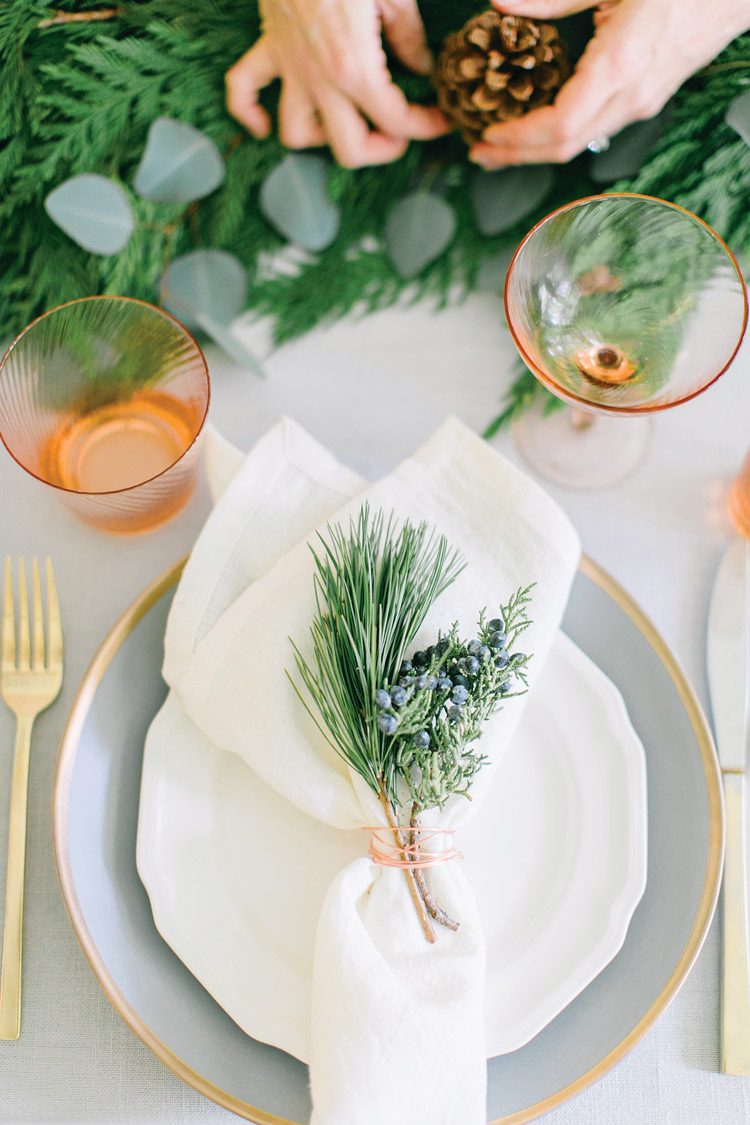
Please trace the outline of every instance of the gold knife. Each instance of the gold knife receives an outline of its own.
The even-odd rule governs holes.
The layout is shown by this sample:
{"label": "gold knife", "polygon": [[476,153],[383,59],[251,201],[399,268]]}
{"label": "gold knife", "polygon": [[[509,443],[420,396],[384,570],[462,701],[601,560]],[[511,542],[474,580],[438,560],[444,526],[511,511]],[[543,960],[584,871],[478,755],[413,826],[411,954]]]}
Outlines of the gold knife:
{"label": "gold knife", "polygon": [[723,780],[726,832],[722,904],[723,940],[721,1042],[721,1073],[736,1075],[750,1075],[750,979],[744,809],[745,770],[750,705],[750,540],[738,539],[726,551],[719,568],[710,605],[708,629],[708,664],[709,684],[717,745]]}

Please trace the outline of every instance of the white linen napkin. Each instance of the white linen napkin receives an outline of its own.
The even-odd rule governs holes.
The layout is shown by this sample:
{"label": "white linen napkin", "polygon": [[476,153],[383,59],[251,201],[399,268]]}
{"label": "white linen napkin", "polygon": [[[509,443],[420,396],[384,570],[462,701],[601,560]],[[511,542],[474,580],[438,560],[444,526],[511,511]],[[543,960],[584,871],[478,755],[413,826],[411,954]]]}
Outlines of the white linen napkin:
{"label": "white linen napkin", "polygon": [[[381,482],[361,492],[362,483],[291,423],[284,422],[257,446],[225,489],[195,548],[176,597],[168,628],[165,673],[191,719],[212,742],[236,753],[283,798],[318,821],[352,830],[383,820],[371,793],[330,750],[289,686],[284,670],[292,665],[288,635],[308,654],[309,625],[314,612],[311,556],[304,540],[315,522],[348,520],[364,500],[416,522],[425,518],[462,550],[469,565],[456,583],[439,599],[415,645],[425,644],[455,619],[470,634],[480,607],[496,608],[519,585],[537,580],[528,646],[533,653],[532,683],[559,625],[578,558],[578,542],[572,527],[551,499],[535,484],[457,422],[449,420],[422,449]],[[472,894],[456,862],[432,869],[429,876],[439,900],[462,921],[457,934],[440,928],[435,947],[424,941],[401,871],[378,867],[364,856],[368,840],[362,833],[363,857],[345,868],[329,887],[320,917],[314,955],[310,1061],[315,1121],[321,1125],[451,1125],[485,1121],[485,1053],[483,1043],[484,943]],[[482,745],[494,763],[500,757],[520,717],[522,700],[516,700],[490,722]],[[456,797],[438,818],[439,825],[455,829],[472,811],[489,778],[490,766],[480,774],[472,804]],[[227,456],[217,459],[223,484],[229,475]],[[284,896],[284,872],[279,870],[278,895]],[[248,513],[246,497],[253,494],[253,510]]]}

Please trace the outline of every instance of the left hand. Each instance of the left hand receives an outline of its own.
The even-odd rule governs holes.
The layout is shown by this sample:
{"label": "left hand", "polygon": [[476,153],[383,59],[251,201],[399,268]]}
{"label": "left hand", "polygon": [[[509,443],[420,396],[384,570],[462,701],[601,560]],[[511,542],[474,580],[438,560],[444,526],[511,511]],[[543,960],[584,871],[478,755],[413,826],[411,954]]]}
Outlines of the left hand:
{"label": "left hand", "polygon": [[504,14],[554,20],[594,6],[595,32],[569,81],[562,87],[553,105],[532,111],[522,118],[488,127],[482,141],[471,148],[470,159],[488,169],[528,163],[566,162],[584,150],[593,139],[612,136],[631,122],[654,117],[689,76],[715,57],[731,40],[750,26],[750,2],[746,0],[712,0],[709,12],[703,0],[609,0],[593,5],[590,0],[492,0],[494,6]]}
{"label": "left hand", "polygon": [[291,148],[317,147],[327,143],[340,164],[349,168],[390,162],[402,156],[410,139],[429,140],[450,130],[450,124],[437,108],[410,103],[390,75],[380,33],[388,40],[395,54],[413,71],[427,74],[432,62],[416,0],[259,0],[263,31],[260,39],[226,73],[228,110],[257,137],[267,136],[272,125],[268,114],[259,103],[260,90],[280,77],[279,132],[281,143]]}

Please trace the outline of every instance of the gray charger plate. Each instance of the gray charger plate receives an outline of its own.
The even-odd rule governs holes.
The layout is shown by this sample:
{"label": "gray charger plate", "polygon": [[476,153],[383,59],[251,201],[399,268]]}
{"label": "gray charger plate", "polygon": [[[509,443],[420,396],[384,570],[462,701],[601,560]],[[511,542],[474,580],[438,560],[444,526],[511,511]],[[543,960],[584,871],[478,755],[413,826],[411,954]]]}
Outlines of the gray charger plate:
{"label": "gray charger plate", "polygon": [[[249,1039],[213,1000],[158,934],[134,861],[144,734],[167,693],[160,672],[166,618],[181,564],[151,585],[120,619],[93,660],[73,706],[59,754],[53,806],[55,853],[63,896],[76,935],[103,990],[121,1017],[174,1073],[214,1101],[260,1125],[299,1125],[310,1120],[307,1068],[283,1052]],[[646,751],[649,806],[648,885],[631,923],[624,946],[607,968],[538,1036],[518,1051],[490,1060],[488,1109],[494,1125],[528,1122],[582,1090],[623,1057],[668,1004],[687,975],[704,941],[718,897],[723,847],[722,801],[717,760],[704,716],[679,667],[656,631],[624,591],[601,568],[583,559],[564,621],[566,632],[619,686]]]}

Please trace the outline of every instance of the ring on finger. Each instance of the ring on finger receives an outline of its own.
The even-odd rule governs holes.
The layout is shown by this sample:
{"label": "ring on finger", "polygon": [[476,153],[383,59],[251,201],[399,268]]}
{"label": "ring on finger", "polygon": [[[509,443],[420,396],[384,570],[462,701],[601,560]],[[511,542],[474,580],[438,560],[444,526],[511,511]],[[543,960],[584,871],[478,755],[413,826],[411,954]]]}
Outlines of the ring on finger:
{"label": "ring on finger", "polygon": [[610,138],[605,135],[600,135],[590,140],[586,147],[591,152],[595,154],[606,152],[610,146]]}

